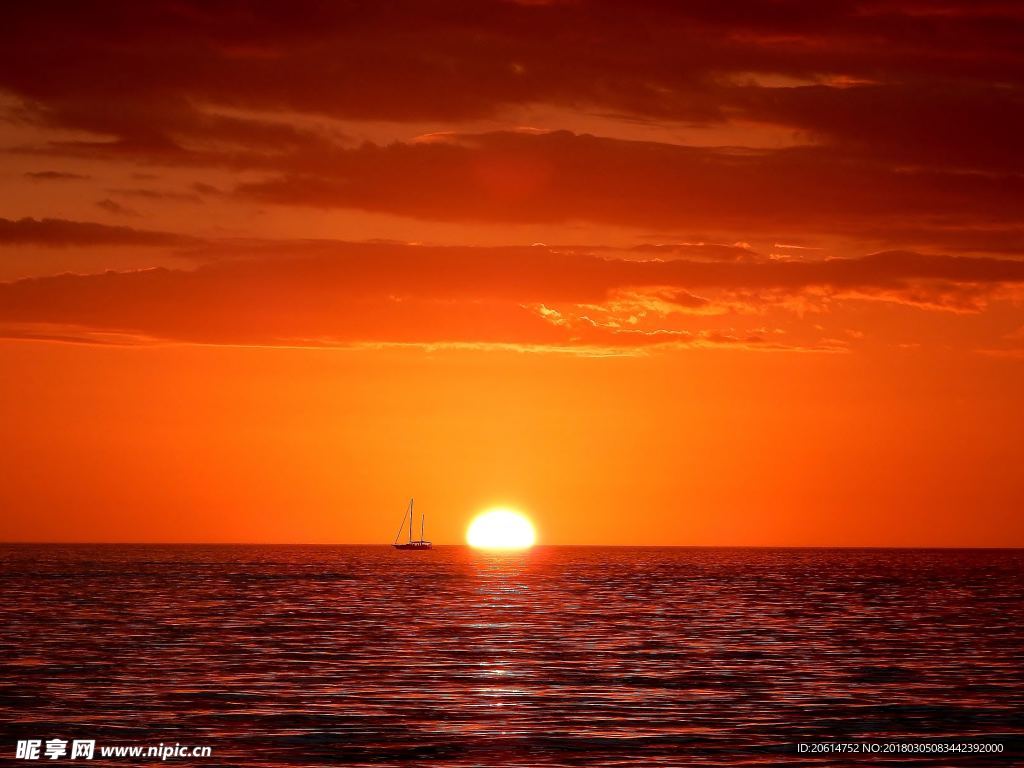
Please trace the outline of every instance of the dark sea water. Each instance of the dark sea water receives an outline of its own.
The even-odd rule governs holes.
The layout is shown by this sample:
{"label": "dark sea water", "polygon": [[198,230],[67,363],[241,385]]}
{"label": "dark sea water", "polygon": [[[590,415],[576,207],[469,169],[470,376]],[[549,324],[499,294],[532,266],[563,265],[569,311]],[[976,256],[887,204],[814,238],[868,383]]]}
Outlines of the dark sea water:
{"label": "dark sea water", "polygon": [[[1024,764],[1024,551],[678,549],[540,547],[524,554],[483,554],[455,546],[411,554],[382,547],[0,545],[0,758],[14,760],[16,739],[95,739],[98,745],[212,745],[212,758],[167,760],[172,765],[334,765],[515,766],[965,765]],[[798,754],[796,744],[826,741],[1002,742],[1003,755]],[[110,765],[143,764],[123,757]]]}

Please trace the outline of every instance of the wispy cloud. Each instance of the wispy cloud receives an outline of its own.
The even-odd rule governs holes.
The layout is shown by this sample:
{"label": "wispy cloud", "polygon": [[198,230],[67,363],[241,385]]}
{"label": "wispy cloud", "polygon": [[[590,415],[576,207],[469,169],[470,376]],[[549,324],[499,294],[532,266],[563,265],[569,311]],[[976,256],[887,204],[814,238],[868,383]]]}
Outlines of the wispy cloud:
{"label": "wispy cloud", "polygon": [[268,258],[226,258],[189,270],[158,269],[28,279],[0,285],[0,321],[9,328],[42,323],[177,341],[233,344],[342,345],[364,343],[470,343],[618,347],[718,345],[766,348],[835,348],[837,343],[793,343],[774,334],[694,330],[691,319],[704,313],[759,312],[766,307],[867,300],[930,309],[977,312],[988,300],[1024,285],[1024,261],[886,252],[855,259],[830,259],[814,262],[728,262],[685,259],[640,261],[542,248],[464,248],[371,244],[316,243],[312,253]]}
{"label": "wispy cloud", "polygon": [[52,218],[25,218],[14,220],[0,218],[0,244],[27,244],[45,246],[82,246],[105,245],[138,246],[179,246],[199,243],[196,238],[174,233],[100,224]]}

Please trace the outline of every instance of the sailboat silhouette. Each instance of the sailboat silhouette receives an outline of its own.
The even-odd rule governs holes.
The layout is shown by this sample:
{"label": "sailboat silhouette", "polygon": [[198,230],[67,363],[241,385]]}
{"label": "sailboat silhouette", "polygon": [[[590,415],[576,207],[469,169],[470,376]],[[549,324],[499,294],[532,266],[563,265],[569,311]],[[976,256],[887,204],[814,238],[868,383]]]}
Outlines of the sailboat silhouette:
{"label": "sailboat silhouette", "polygon": [[[413,529],[414,499],[410,498],[408,507],[404,516],[398,532],[396,535],[393,547],[400,550],[428,550],[432,549],[432,542],[424,540],[425,515],[421,514],[421,535],[419,540],[413,540]],[[405,520],[407,516],[409,522],[408,529],[408,541],[400,544],[398,540],[405,526]]]}

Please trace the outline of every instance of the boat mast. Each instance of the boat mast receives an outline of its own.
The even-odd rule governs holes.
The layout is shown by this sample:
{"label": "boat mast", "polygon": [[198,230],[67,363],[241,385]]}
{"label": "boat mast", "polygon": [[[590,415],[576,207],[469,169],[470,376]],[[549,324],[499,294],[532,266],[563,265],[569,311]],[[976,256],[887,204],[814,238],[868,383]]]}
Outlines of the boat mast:
{"label": "boat mast", "polygon": [[399,529],[396,534],[394,541],[394,544],[397,544],[400,538],[401,533],[405,527],[405,516],[408,514],[408,510],[403,516]]}
{"label": "boat mast", "polygon": [[424,539],[425,513],[421,513],[421,541],[425,540]]}
{"label": "boat mast", "polygon": [[413,517],[413,508],[414,502],[413,498],[410,498],[408,513],[409,519],[409,542],[412,543]]}

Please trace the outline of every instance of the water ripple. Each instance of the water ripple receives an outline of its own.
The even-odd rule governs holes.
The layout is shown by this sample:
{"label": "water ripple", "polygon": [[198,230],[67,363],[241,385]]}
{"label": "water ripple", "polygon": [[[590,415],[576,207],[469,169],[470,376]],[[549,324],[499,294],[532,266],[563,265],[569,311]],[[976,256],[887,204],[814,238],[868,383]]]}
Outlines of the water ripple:
{"label": "water ripple", "polygon": [[[0,547],[0,716],[8,750],[16,738],[90,738],[109,744],[209,743],[216,754],[203,765],[489,765],[716,766],[793,764],[795,743],[829,738],[930,740],[953,737],[1021,743],[1024,708],[1024,554],[1014,551],[536,548],[526,554],[489,555],[451,546],[415,554],[374,547],[9,546]],[[896,756],[885,763],[980,765],[994,762]],[[799,758],[800,764],[840,764],[827,756]]]}

